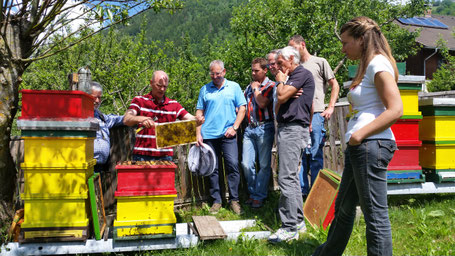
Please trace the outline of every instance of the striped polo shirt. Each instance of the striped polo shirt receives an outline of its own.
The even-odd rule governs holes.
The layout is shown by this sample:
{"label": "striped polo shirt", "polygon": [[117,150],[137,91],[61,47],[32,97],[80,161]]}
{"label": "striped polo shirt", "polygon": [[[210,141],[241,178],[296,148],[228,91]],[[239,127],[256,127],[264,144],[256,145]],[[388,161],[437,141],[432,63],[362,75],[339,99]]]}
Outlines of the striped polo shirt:
{"label": "striped polo shirt", "polygon": [[244,93],[247,101],[247,111],[246,116],[248,120],[248,123],[255,122],[260,122],[271,121],[274,119],[273,112],[273,89],[276,83],[270,80],[267,76],[261,84],[259,89],[261,93],[264,97],[268,98],[271,103],[267,107],[262,109],[258,106],[254,97],[254,93],[250,85],[246,89]]}
{"label": "striped polo shirt", "polygon": [[[135,110],[138,116],[145,116],[150,117],[157,123],[173,122],[184,117],[188,112],[175,100],[170,99],[165,96],[163,102],[156,103],[151,93],[143,96],[136,96],[132,101],[129,107],[129,109]],[[172,148],[166,148],[156,149],[156,139],[154,127],[148,129],[146,128],[139,132],[136,136],[136,142],[133,150],[133,154],[144,155],[156,157],[168,156],[172,156],[173,152]]]}

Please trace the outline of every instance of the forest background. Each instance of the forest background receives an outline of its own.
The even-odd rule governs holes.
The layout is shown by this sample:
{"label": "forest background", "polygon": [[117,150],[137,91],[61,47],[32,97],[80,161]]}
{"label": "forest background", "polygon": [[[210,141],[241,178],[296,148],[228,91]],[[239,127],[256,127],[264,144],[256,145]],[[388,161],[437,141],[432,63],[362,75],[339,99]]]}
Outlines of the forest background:
{"label": "forest background", "polygon": [[[398,17],[411,17],[423,14],[425,1],[408,1],[404,4],[397,4],[392,1],[366,0],[315,0],[311,1],[295,0],[228,0],[224,1],[208,0],[184,0],[184,7],[172,14],[165,12],[147,12],[128,21],[129,25],[118,25],[107,31],[97,34],[69,49],[51,57],[32,63],[24,74],[21,89],[44,89],[63,90],[68,89],[67,75],[76,71],[83,66],[88,66],[92,73],[92,79],[101,83],[104,87],[104,97],[101,110],[106,113],[123,114],[134,96],[149,93],[149,80],[154,70],[164,70],[171,76],[167,96],[177,100],[188,110],[194,114],[199,88],[210,81],[208,66],[213,59],[224,60],[227,71],[226,78],[238,82],[244,89],[251,80],[250,63],[256,57],[264,57],[271,50],[286,46],[289,38],[295,34],[301,34],[306,40],[310,53],[326,58],[336,73],[337,80],[341,82],[346,81],[348,66],[354,63],[345,59],[342,53],[338,32],[341,25],[353,17],[363,15],[371,17],[378,22],[389,40],[395,58],[400,61],[417,52],[418,47],[414,42],[419,33],[412,33],[400,28],[391,21]],[[91,32],[86,30],[72,35],[72,40],[76,40]],[[435,10],[443,2],[434,2]],[[344,96],[346,92],[342,90],[339,96]]]}

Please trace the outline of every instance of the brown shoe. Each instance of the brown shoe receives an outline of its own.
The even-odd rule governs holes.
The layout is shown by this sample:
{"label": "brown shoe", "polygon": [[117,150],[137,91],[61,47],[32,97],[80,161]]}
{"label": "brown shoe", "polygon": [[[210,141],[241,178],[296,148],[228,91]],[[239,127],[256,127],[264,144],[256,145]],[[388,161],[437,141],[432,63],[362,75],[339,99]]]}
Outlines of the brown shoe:
{"label": "brown shoe", "polygon": [[231,201],[230,206],[233,212],[238,215],[241,215],[243,212],[240,205],[238,201]]}
{"label": "brown shoe", "polygon": [[217,214],[219,211],[221,207],[221,204],[219,203],[213,203],[212,207],[209,209],[209,213],[212,214]]}

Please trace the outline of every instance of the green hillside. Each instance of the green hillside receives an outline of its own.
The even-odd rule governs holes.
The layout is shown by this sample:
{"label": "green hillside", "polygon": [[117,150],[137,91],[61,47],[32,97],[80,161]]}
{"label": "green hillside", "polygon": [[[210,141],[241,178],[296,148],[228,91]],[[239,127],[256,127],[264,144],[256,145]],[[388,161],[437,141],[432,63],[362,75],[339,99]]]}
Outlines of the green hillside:
{"label": "green hillside", "polygon": [[172,14],[166,11],[156,13],[151,10],[131,20],[129,26],[118,27],[122,33],[134,36],[140,32],[141,26],[144,26],[146,33],[146,37],[149,42],[158,40],[163,42],[167,40],[175,42],[176,47],[181,45],[181,37],[187,35],[190,39],[190,43],[197,43],[208,35],[209,41],[224,39],[231,35],[229,24],[233,7],[237,6],[241,3],[246,2],[246,0],[226,0],[222,1],[216,0],[189,0],[184,2],[184,8]]}

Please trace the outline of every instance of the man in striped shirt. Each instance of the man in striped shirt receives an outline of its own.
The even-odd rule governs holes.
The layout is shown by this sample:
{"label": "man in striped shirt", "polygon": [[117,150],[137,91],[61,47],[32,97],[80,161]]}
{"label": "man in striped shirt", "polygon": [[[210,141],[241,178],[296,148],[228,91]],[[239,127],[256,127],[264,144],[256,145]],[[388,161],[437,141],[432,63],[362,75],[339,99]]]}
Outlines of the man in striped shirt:
{"label": "man in striped shirt", "polygon": [[136,96],[132,101],[128,109],[125,114],[124,120],[124,124],[131,126],[139,125],[139,127],[145,127],[136,136],[136,140],[133,151],[133,161],[172,160],[173,152],[172,148],[165,148],[157,149],[156,145],[155,128],[155,123],[173,122],[178,119],[183,120],[195,120],[196,118],[185,110],[176,100],[169,99],[165,95],[169,82],[168,76],[163,70],[155,71],[150,82],[151,88],[151,93],[141,96]]}
{"label": "man in striped shirt", "polygon": [[[260,208],[267,197],[268,187],[271,171],[271,152],[274,139],[273,96],[273,91],[275,83],[266,76],[267,72],[267,60],[263,58],[257,58],[252,61],[252,77],[253,81],[246,89],[244,93],[247,103],[247,109],[246,118],[248,125],[245,130],[243,141],[242,165],[247,184],[249,194],[249,198],[246,203],[253,208]],[[256,160],[258,160],[259,166],[259,172],[256,173]]]}

